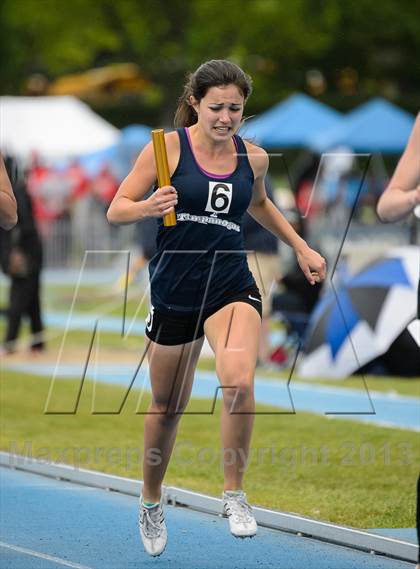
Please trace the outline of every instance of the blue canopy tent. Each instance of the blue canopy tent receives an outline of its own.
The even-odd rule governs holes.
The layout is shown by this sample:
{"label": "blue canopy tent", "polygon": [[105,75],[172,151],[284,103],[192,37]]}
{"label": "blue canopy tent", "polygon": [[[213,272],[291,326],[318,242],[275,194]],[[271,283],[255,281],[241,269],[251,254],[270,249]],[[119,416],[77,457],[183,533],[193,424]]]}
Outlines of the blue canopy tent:
{"label": "blue canopy tent", "polygon": [[310,149],[319,153],[323,153],[340,146],[346,146],[357,152],[401,153],[405,147],[414,124],[415,117],[409,113],[403,110],[382,98],[376,98],[361,105],[346,115],[331,128],[310,137],[308,143]]}
{"label": "blue canopy tent", "polygon": [[151,139],[151,127],[133,124],[122,129],[120,139],[116,144],[97,152],[80,157],[80,163],[90,176],[95,176],[101,169],[104,165],[108,165],[117,177],[117,178],[122,179],[127,175],[136,157],[141,150]]}
{"label": "blue canopy tent", "polygon": [[126,127],[122,129],[122,136],[121,141],[127,146],[140,149],[148,143],[151,139],[151,127],[143,125],[138,124],[134,124]]}
{"label": "blue canopy tent", "polygon": [[296,148],[305,146],[309,138],[320,132],[333,126],[340,120],[342,114],[305,94],[294,94],[259,116],[246,122],[239,133],[245,137],[256,142],[266,148]]}

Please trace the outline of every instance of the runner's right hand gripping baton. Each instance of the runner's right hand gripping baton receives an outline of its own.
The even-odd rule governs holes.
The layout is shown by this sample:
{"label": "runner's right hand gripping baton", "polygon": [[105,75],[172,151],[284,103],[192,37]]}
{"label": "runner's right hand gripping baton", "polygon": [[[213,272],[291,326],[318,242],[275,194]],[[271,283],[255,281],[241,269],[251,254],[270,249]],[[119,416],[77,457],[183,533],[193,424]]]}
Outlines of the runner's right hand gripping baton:
{"label": "runner's right hand gripping baton", "polygon": [[[158,181],[158,186],[161,187],[170,185],[170,178],[167,154],[164,136],[164,129],[156,129],[151,132],[154,150]],[[164,215],[164,226],[176,226],[176,216],[175,211],[171,212],[171,213]]]}

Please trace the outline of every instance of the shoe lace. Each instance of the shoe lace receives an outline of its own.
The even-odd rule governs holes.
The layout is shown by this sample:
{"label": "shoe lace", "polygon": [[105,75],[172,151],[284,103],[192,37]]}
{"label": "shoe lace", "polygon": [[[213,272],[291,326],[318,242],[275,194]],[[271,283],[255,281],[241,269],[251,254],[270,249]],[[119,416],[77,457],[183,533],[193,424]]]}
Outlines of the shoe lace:
{"label": "shoe lace", "polygon": [[230,514],[234,517],[235,521],[244,523],[252,521],[253,517],[252,510],[251,506],[247,503],[245,494],[237,496],[229,496],[227,500],[227,507],[230,511]]}
{"label": "shoe lace", "polygon": [[141,524],[143,532],[148,538],[155,538],[159,537],[162,529],[163,513],[160,504],[154,508],[150,508],[142,507],[142,511]]}

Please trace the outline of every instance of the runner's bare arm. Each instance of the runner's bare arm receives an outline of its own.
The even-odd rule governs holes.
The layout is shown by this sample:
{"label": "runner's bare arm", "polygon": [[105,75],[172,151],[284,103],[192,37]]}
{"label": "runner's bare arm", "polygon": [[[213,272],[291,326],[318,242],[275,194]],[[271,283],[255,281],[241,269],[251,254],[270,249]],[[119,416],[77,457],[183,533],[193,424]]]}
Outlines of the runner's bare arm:
{"label": "runner's bare arm", "polygon": [[17,222],[17,206],[16,201],[2,156],[0,154],[0,226],[2,229],[9,230],[15,226]]}
{"label": "runner's bare arm", "polygon": [[[156,168],[152,143],[148,143],[144,148],[137,159],[131,171],[121,184],[109,207],[107,214],[108,221],[114,224],[121,225],[133,223],[148,217],[161,217],[172,211],[177,202],[176,190],[171,185],[160,188],[147,199],[142,199],[156,181]],[[176,159],[178,133],[170,133],[164,136],[167,147],[170,171],[174,169],[173,165]]]}
{"label": "runner's bare arm", "polygon": [[420,204],[420,113],[419,113],[405,150],[387,187],[379,200],[377,207],[377,211],[378,215],[383,222],[392,222],[403,218],[411,212],[416,206]]}

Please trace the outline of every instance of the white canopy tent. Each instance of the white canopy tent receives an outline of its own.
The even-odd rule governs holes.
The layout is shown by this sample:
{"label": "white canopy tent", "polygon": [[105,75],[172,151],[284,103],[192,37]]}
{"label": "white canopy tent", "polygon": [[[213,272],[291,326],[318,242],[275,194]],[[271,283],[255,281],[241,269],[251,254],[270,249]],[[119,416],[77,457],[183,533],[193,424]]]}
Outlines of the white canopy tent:
{"label": "white canopy tent", "polygon": [[84,154],[100,150],[115,144],[120,137],[120,131],[90,109],[88,105],[71,96],[24,97],[4,96],[0,98],[0,148],[3,153],[9,154],[24,162],[28,162],[35,151],[44,162],[51,163],[58,160],[75,158]]}

